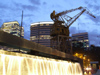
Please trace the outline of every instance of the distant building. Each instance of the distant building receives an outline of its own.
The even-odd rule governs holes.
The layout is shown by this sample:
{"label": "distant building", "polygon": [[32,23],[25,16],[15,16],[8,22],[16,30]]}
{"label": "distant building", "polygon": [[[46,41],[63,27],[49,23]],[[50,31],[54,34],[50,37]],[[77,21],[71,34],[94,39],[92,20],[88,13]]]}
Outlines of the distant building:
{"label": "distant building", "polygon": [[[20,24],[16,21],[12,21],[14,22],[7,22],[3,23],[2,28],[1,26],[1,30],[3,30],[5,32],[9,33],[13,35],[15,35],[19,37],[20,37],[20,32],[21,26],[18,25]],[[22,26],[22,32],[21,30],[22,34],[21,32],[21,37],[24,37],[24,28]]]}
{"label": "distant building", "polygon": [[36,23],[32,23],[30,29],[30,33],[31,31],[30,36],[30,40],[37,43],[44,45],[48,47],[50,47],[50,37],[51,39],[50,34],[50,28],[53,24],[53,22],[38,22]]}
{"label": "distant building", "polygon": [[86,50],[89,48],[89,44],[88,33],[86,32],[84,33],[82,33],[72,34],[72,45],[77,46],[79,45],[79,43],[83,45],[82,47]]}
{"label": "distant building", "polygon": [[[4,31],[5,32],[12,34],[13,35],[20,37],[21,36],[21,37],[24,37],[24,28],[22,27],[22,30],[20,34],[21,26],[19,26],[19,23],[17,21],[13,21],[13,22],[5,22],[5,23],[3,23],[3,25],[2,25],[0,30]],[[2,45],[0,45],[0,49],[7,50],[7,51],[16,51],[17,52],[19,51],[19,49],[14,49],[14,48],[11,48],[6,46],[2,46]],[[21,50],[20,50],[21,52],[26,52]],[[21,34],[21,35],[20,35]]]}

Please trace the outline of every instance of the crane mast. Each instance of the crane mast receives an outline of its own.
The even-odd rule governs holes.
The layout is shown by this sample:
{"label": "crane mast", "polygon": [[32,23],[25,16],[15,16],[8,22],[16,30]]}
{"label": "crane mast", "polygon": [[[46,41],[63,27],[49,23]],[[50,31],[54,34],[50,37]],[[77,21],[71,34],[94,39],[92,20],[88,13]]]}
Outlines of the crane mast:
{"label": "crane mast", "polygon": [[[57,14],[55,14],[55,11],[52,12],[50,16],[51,18],[54,22],[53,26],[51,26],[51,30],[50,35],[52,37],[51,40],[51,47],[55,49],[59,50],[63,52],[72,54],[71,41],[71,37],[69,37],[69,32],[70,34],[69,29],[69,27],[84,13],[85,12],[91,16],[95,18],[94,14],[93,16],[89,11],[86,10],[88,9],[81,7],[80,7],[73,9],[64,11]],[[76,10],[80,10],[82,11],[73,17],[69,17],[71,16],[65,15],[71,12],[76,11]]]}

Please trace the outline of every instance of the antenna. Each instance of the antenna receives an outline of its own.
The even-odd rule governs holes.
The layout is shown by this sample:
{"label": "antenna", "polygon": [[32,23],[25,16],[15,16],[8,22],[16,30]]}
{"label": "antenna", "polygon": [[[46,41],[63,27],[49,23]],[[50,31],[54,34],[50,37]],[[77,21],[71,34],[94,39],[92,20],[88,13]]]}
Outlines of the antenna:
{"label": "antenna", "polygon": [[22,13],[21,24],[20,33],[20,37],[22,37],[21,34],[22,34],[22,30],[23,18],[23,11],[22,9]]}
{"label": "antenna", "polygon": [[[22,9],[22,13],[21,24],[20,33],[20,37],[23,37],[21,35],[22,31],[22,27],[23,19],[23,11]],[[20,46],[19,48],[19,54],[20,52]]]}

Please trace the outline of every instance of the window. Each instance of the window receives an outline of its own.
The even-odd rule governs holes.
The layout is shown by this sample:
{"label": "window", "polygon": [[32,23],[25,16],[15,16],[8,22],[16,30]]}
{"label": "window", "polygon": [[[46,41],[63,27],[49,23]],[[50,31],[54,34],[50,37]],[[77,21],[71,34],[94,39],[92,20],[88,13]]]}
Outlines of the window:
{"label": "window", "polygon": [[86,46],[89,47],[89,45]]}
{"label": "window", "polygon": [[85,40],[83,41],[90,41],[87,39]]}
{"label": "window", "polygon": [[30,26],[32,27],[36,27],[38,25],[32,25],[34,26]]}
{"label": "window", "polygon": [[36,40],[37,39],[36,36],[33,36],[29,38],[32,40]]}
{"label": "window", "polygon": [[50,39],[50,35],[40,35],[40,39]]}
{"label": "window", "polygon": [[96,64],[93,64],[92,68],[93,66],[93,70],[94,69],[98,68],[96,66]]}
{"label": "window", "polygon": [[46,24],[46,26],[49,26],[49,24]]}
{"label": "window", "polygon": [[83,40],[79,40],[79,42],[83,42]]}
{"label": "window", "polygon": [[40,26],[45,26],[42,24],[40,24]]}

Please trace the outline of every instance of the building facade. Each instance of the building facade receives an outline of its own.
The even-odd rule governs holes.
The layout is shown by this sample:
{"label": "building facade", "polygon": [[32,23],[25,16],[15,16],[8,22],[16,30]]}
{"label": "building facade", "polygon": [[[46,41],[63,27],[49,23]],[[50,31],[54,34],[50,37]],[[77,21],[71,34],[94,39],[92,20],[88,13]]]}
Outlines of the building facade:
{"label": "building facade", "polygon": [[[20,37],[20,34],[21,34],[21,38],[22,37],[24,37],[24,28],[23,27],[21,28],[22,27],[18,25],[20,24],[16,21],[12,21],[14,22],[7,22],[3,23],[2,28],[1,26],[1,30],[3,30],[5,32],[9,33],[13,35],[15,35],[19,37]],[[20,29],[22,29],[21,33],[20,32]]]}
{"label": "building facade", "polygon": [[82,44],[82,49],[83,47],[86,51],[89,47],[89,43],[88,34],[87,32],[84,33],[72,34],[72,45],[77,46],[80,44]]}
{"label": "building facade", "polygon": [[50,37],[51,39],[50,34],[50,28],[53,24],[53,22],[39,22],[35,23],[32,23],[30,29],[30,40],[37,43],[44,45],[48,47],[50,47]]}

